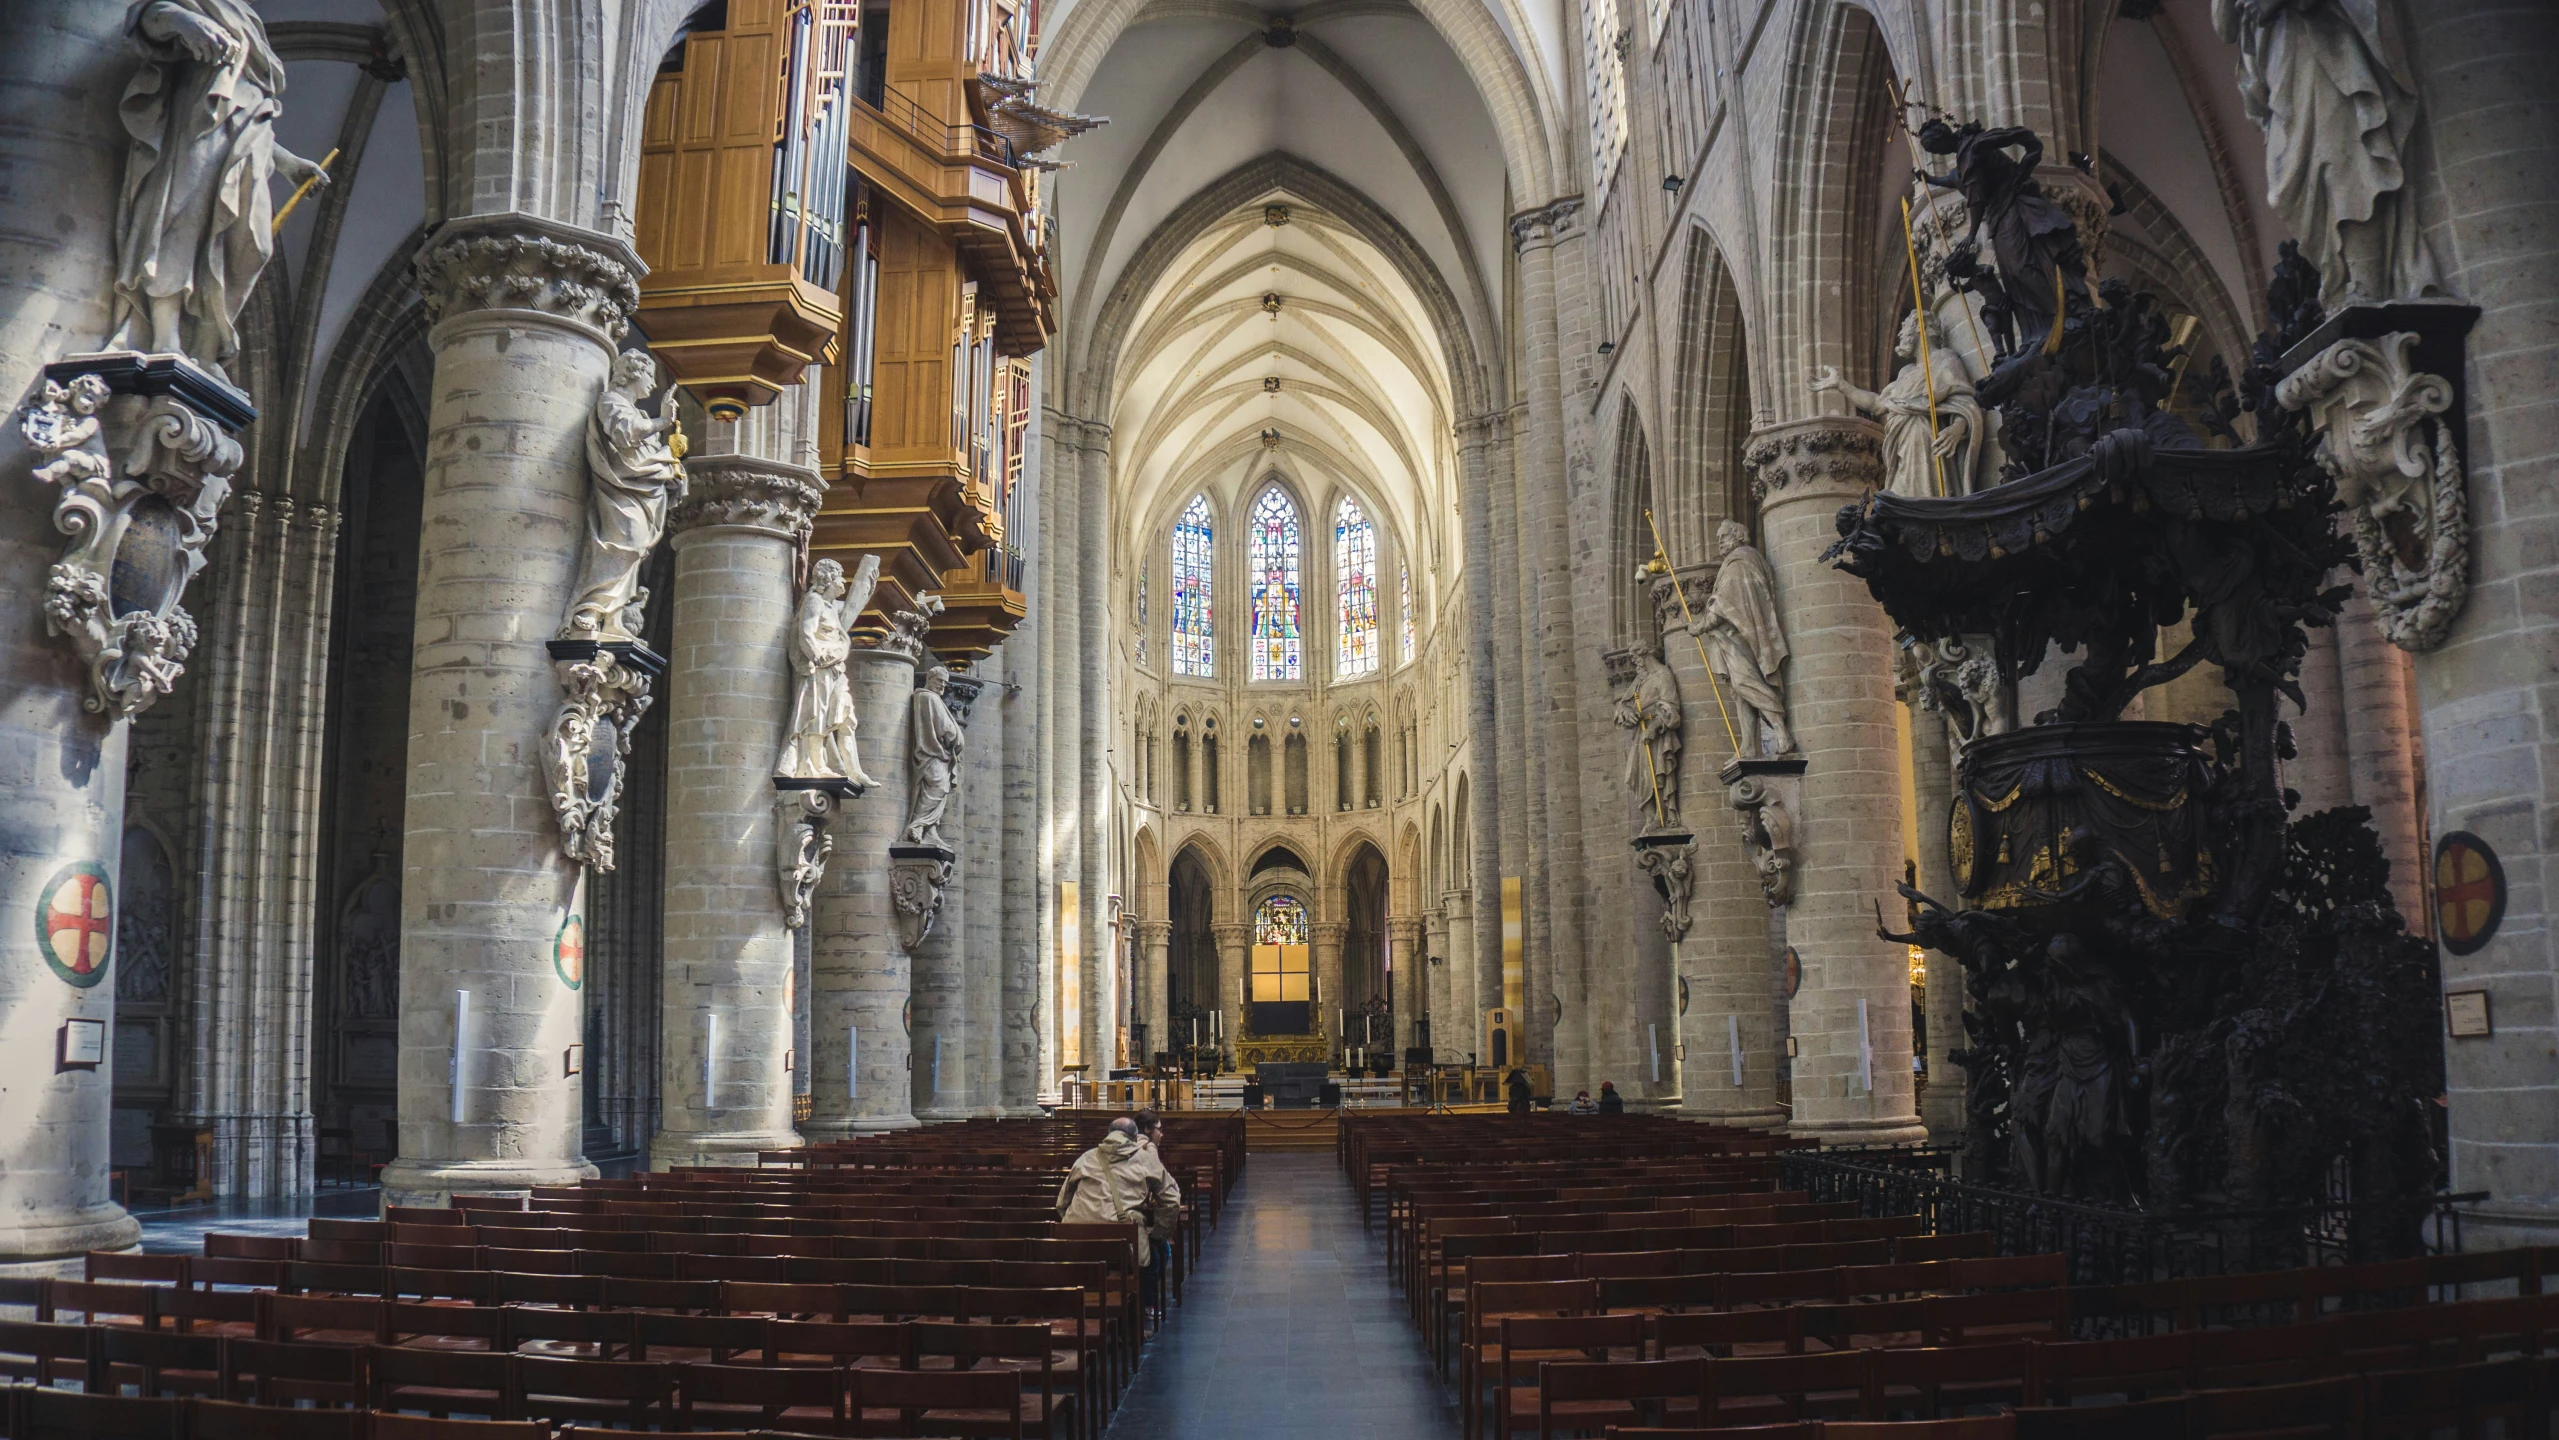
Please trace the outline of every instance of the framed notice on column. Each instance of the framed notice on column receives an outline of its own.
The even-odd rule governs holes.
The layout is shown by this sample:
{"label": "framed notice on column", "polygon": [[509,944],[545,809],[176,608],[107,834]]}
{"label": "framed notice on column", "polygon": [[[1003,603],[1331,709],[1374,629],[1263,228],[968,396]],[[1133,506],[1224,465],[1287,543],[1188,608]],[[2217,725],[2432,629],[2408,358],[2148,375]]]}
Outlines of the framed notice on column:
{"label": "framed notice on column", "polygon": [[1059,1064],[1064,1068],[1084,1064],[1082,1049],[1082,959],[1080,937],[1080,884],[1061,880],[1058,884],[1057,1028]]}
{"label": "framed notice on column", "polygon": [[1521,878],[1517,877],[1502,877],[1500,883],[1501,929],[1502,1007],[1516,1016],[1524,1007],[1524,916]]}

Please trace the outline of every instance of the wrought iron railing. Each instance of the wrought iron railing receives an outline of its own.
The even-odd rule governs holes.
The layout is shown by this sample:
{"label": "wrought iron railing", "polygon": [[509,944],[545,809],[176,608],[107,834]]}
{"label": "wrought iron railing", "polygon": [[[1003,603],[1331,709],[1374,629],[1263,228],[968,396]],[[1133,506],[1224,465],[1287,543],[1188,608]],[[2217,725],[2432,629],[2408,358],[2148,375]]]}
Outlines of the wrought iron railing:
{"label": "wrought iron railing", "polygon": [[[1805,1191],[1815,1202],[1857,1201],[1863,1216],[1919,1215],[1931,1234],[1990,1232],[1998,1254],[2063,1253],[2074,1284],[2111,1284],[2380,1258],[2352,1253],[2358,1220],[2384,1220],[2401,1203],[2339,1200],[2273,1210],[2204,1210],[2162,1212],[2068,1200],[1955,1179],[1953,1146],[1788,1151],[1780,1158],[1784,1188]],[[2462,1250],[2461,1207],[2486,1199],[2489,1192],[2438,1193],[2428,1198],[2418,1226],[2428,1253],[2452,1253]]]}

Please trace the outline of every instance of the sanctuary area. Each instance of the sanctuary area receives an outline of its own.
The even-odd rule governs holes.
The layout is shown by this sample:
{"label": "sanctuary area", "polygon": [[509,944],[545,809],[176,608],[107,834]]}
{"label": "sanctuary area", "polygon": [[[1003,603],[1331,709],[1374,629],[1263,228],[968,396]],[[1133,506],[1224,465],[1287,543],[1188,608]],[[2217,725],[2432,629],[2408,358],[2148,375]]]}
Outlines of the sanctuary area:
{"label": "sanctuary area", "polygon": [[2559,1239],[2559,563],[2559,8],[2522,0],[12,0],[0,67],[0,1231],[0,1434],[507,1439],[571,1426],[904,1435],[1546,1435],[1774,1422],[1830,1438],[2541,1431],[2559,1390],[2541,1266]]}

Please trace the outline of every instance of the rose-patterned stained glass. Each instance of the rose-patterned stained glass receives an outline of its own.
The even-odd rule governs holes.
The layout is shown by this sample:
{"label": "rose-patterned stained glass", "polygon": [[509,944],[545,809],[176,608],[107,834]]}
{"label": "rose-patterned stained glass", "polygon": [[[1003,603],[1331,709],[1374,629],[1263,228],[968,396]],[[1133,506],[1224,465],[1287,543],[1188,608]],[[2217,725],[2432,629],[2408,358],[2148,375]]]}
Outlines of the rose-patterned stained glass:
{"label": "rose-patterned stained glass", "polygon": [[1409,566],[1399,566],[1399,581],[1401,616],[1401,657],[1403,663],[1410,663],[1415,657],[1416,642],[1415,619]]}
{"label": "rose-patterned stained glass", "polygon": [[1172,547],[1172,580],[1173,584],[1172,643],[1173,672],[1178,676],[1211,677],[1214,673],[1212,585],[1214,526],[1205,496],[1198,496],[1188,505],[1174,525]]}
{"label": "rose-patterned stained glass", "polygon": [[1307,912],[1303,902],[1290,895],[1274,895],[1264,900],[1258,908],[1255,918],[1255,945],[1299,945],[1308,943],[1308,925]]}
{"label": "rose-patterned stained glass", "polygon": [[1338,674],[1345,678],[1375,673],[1380,666],[1374,527],[1355,500],[1345,497],[1337,509],[1335,527],[1338,609]]}
{"label": "rose-patterned stained glass", "polygon": [[1249,518],[1248,555],[1251,590],[1250,634],[1252,649],[1250,676],[1253,680],[1295,681],[1302,677],[1303,663],[1300,621],[1301,529],[1297,509],[1277,485],[1267,488],[1256,502]]}
{"label": "rose-patterned stained glass", "polygon": [[1136,584],[1135,595],[1136,636],[1134,649],[1136,663],[1141,669],[1147,665],[1149,624],[1148,601],[1149,564],[1142,562]]}

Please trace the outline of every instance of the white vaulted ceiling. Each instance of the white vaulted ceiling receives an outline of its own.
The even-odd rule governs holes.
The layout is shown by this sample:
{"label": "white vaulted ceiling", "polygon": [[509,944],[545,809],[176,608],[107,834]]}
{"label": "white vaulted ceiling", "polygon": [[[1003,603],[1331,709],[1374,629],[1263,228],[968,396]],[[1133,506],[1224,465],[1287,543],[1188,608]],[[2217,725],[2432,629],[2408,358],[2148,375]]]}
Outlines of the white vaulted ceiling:
{"label": "white vaulted ceiling", "polygon": [[[1326,0],[1268,11],[1223,0],[1077,0],[1046,18],[1047,102],[1110,118],[1109,126],[1066,145],[1053,189],[1062,329],[1051,359],[1066,369],[1053,383],[1071,410],[1111,425],[1117,520],[1127,540],[1145,543],[1196,490],[1232,493],[1274,463],[1297,474],[1312,498],[1356,492],[1417,562],[1415,578],[1454,578],[1455,424],[1498,403],[1502,272],[1508,213],[1521,199],[1505,152],[1536,151],[1499,130],[1479,88],[1486,73],[1511,96],[1537,93],[1542,63],[1514,55],[1508,37],[1534,27],[1507,7],[1471,0],[1456,22],[1399,0]],[[1462,64],[1444,31],[1489,18],[1501,60]],[[1273,205],[1286,207],[1286,224],[1266,223]]]}

